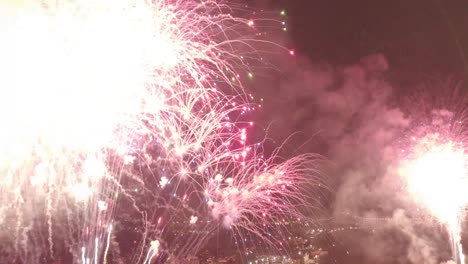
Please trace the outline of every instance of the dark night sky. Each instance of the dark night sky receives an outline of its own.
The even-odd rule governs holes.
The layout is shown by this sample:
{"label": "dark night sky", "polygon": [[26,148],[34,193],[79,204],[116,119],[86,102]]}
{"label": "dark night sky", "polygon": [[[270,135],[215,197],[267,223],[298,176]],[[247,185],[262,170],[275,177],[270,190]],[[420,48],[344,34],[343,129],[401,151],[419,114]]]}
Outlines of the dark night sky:
{"label": "dark night sky", "polygon": [[450,0],[446,1],[432,0],[394,0],[390,1],[378,0],[356,0],[352,1],[340,0],[291,0],[280,2],[278,6],[284,7],[288,11],[289,29],[295,45],[299,51],[308,56],[311,60],[337,64],[350,64],[356,62],[359,58],[374,53],[383,53],[388,59],[392,69],[402,74],[461,74],[467,72],[465,55],[468,50],[468,3],[464,0]]}

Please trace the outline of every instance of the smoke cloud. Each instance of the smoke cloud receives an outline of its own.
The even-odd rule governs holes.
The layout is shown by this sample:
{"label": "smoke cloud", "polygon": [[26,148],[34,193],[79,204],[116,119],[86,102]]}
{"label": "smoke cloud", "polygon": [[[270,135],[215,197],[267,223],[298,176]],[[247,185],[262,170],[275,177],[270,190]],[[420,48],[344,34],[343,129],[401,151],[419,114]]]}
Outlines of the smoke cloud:
{"label": "smoke cloud", "polygon": [[255,92],[265,99],[261,113],[263,120],[274,120],[263,123],[269,137],[279,142],[290,141],[285,146],[285,153],[310,152],[319,152],[331,160],[335,166],[330,174],[332,194],[329,202],[333,218],[344,222],[360,223],[361,229],[369,232],[351,234],[349,233],[337,234],[335,238],[357,263],[390,263],[437,264],[450,258],[448,239],[443,230],[416,206],[407,195],[398,174],[396,163],[401,151],[401,140],[412,124],[410,116],[399,107],[401,101],[396,95],[399,90],[388,81],[387,72],[390,66],[385,57],[379,53],[362,59],[354,65],[338,67],[322,64],[318,65],[301,58],[289,62],[280,70],[283,74],[274,79],[262,78],[253,87],[262,88]]}

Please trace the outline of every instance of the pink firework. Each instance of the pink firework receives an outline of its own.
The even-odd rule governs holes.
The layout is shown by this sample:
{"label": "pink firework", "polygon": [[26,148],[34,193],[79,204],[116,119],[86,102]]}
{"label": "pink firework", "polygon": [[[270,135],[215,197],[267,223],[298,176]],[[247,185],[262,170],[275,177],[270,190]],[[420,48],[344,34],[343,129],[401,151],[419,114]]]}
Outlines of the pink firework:
{"label": "pink firework", "polygon": [[[34,264],[46,253],[53,259],[61,251],[71,252],[75,263],[106,263],[110,252],[119,258],[113,234],[119,214],[133,208],[141,219],[140,234],[131,261],[149,263],[163,252],[171,257],[191,255],[206,242],[206,236],[189,238],[171,248],[165,238],[165,231],[176,217],[194,229],[204,224],[203,230],[213,230],[213,223],[199,220],[209,210],[208,218],[221,221],[226,227],[240,227],[257,233],[262,214],[278,209],[289,214],[300,214],[294,206],[304,200],[296,189],[309,178],[300,158],[279,165],[266,164],[253,155],[247,141],[247,123],[237,122],[237,117],[255,108],[246,104],[241,88],[239,70],[248,63],[242,55],[244,51],[252,51],[251,38],[243,30],[254,30],[251,21],[233,17],[230,7],[215,1],[169,0],[122,0],[112,1],[30,0],[18,1],[2,0],[0,4],[0,37],[1,41],[0,118],[3,128],[0,133],[0,225],[9,227],[0,232],[3,241],[13,241],[14,259]],[[194,197],[201,201],[206,198],[216,204],[199,204]],[[153,198],[147,205],[141,201],[142,195]],[[229,178],[213,183],[219,173]],[[131,204],[127,207],[119,207],[124,199]],[[236,189],[245,196],[234,194]]]}
{"label": "pink firework", "polygon": [[[460,105],[455,102],[464,100],[464,96],[449,97],[450,104],[442,100],[447,97],[442,96],[421,105],[416,114],[421,122],[417,124],[417,129],[413,130],[409,146],[400,167],[400,173],[409,193],[414,200],[429,211],[439,222],[446,226],[452,241],[452,249],[456,263],[464,263],[464,257],[461,246],[461,226],[464,216],[464,210],[468,204],[468,179],[466,143],[464,133],[465,129],[464,122],[464,112],[458,109]],[[453,94],[457,96],[459,91],[455,89]],[[447,106],[448,108],[435,109],[433,108]],[[431,108],[428,103],[433,103]]]}
{"label": "pink firework", "polygon": [[294,158],[283,163],[275,165],[266,162],[258,167],[253,164],[249,166],[244,166],[233,172],[227,171],[217,173],[206,184],[204,194],[211,214],[215,219],[219,219],[225,227],[232,228],[240,233],[249,232],[266,239],[266,230],[274,229],[274,225],[281,225],[288,221],[305,220],[303,211],[311,211],[310,204],[306,202],[314,186],[320,185],[320,181],[313,176],[318,174],[317,162],[318,156],[304,156]]}

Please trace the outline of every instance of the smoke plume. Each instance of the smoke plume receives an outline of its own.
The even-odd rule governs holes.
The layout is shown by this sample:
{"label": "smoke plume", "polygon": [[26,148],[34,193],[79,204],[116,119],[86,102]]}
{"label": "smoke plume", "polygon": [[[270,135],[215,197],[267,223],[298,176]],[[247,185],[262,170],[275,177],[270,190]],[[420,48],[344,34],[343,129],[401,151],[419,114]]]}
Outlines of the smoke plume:
{"label": "smoke plume", "polygon": [[258,92],[264,99],[262,115],[269,116],[263,120],[274,120],[263,124],[270,138],[280,142],[286,140],[296,148],[284,150],[288,153],[313,151],[321,153],[332,161],[335,166],[329,176],[332,193],[329,200],[331,213],[335,219],[344,222],[360,224],[361,232],[337,234],[334,239],[359,263],[390,263],[437,264],[450,258],[450,251],[444,231],[417,207],[406,193],[399,177],[396,163],[401,151],[401,142],[412,123],[411,116],[400,107],[402,99],[395,96],[401,92],[401,88],[395,87],[387,77],[387,72],[390,66],[385,57],[379,53],[362,59],[354,65],[339,67],[321,64],[317,65],[299,57],[281,70],[283,74],[273,79],[263,78],[256,87],[263,87]]}

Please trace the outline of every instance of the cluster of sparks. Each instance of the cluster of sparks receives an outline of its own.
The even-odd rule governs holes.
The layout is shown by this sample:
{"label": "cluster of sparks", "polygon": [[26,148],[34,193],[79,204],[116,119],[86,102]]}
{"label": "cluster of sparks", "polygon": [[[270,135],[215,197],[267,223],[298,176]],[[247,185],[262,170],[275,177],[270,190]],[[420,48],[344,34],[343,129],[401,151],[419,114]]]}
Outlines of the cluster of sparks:
{"label": "cluster of sparks", "polygon": [[426,126],[413,137],[410,151],[402,164],[400,173],[403,177],[409,192],[415,201],[425,208],[442,224],[446,227],[451,239],[454,258],[458,263],[465,263],[461,243],[461,227],[464,216],[464,211],[468,203],[468,175],[466,146],[463,137],[458,134],[464,122],[455,120],[453,113],[446,110],[436,110],[431,113],[433,117],[431,124]]}
{"label": "cluster of sparks", "polygon": [[[127,198],[143,220],[142,236],[135,249],[134,263],[150,263],[163,252],[170,256],[194,254],[207,240],[198,236],[170,248],[164,238],[164,227],[177,216],[194,228],[204,226],[207,235],[219,223],[226,228],[262,235],[261,229],[270,222],[285,215],[303,217],[294,207],[304,203],[304,192],[297,190],[313,183],[307,177],[315,168],[305,166],[304,156],[276,165],[258,155],[256,145],[249,146],[247,135],[251,122],[243,122],[241,116],[257,106],[245,103],[247,96],[241,91],[241,77],[236,70],[239,66],[247,68],[251,57],[239,55],[256,53],[249,41],[253,40],[242,28],[254,28],[253,20],[235,18],[230,13],[232,9],[215,1],[159,0],[154,1],[136,0],[99,1],[37,0],[12,1],[2,0],[0,4],[0,72],[0,119],[2,123],[0,134],[0,225],[1,259],[30,263],[57,258],[64,252],[70,253],[76,263],[107,263],[109,253],[116,259],[118,254],[112,235],[120,211],[119,202]],[[134,192],[146,192],[153,201],[150,208],[141,204]],[[165,210],[164,218],[158,214],[160,209]]]}
{"label": "cluster of sparks", "polygon": [[[256,21],[233,17],[233,8],[213,0],[116,0],[112,1],[70,0],[0,0],[0,118],[2,125],[0,132],[0,227],[0,260],[35,263],[70,254],[75,263],[106,263],[120,258],[114,235],[122,212],[132,209],[141,218],[138,241],[132,244],[135,248],[131,261],[135,263],[152,263],[158,256],[162,260],[182,258],[197,253],[220,226],[239,235],[252,234],[276,245],[270,233],[272,224],[285,222],[285,218],[301,221],[305,216],[299,208],[307,208],[307,193],[311,185],[320,185],[311,175],[317,174],[314,158],[308,155],[277,164],[274,158],[264,159],[260,144],[249,144],[248,132],[253,123],[246,121],[245,114],[262,106],[247,102],[252,97],[244,93],[239,69],[248,69],[256,57],[253,43],[261,42],[255,36]],[[438,128],[417,133],[401,166],[401,173],[412,197],[448,228],[453,242],[453,250],[459,262],[464,263],[460,240],[463,211],[468,204],[467,156],[464,139],[442,127],[453,118],[449,112],[437,113],[440,121],[431,125]],[[172,222],[180,222],[195,231],[186,236],[173,238],[167,234]],[[245,79],[253,79],[253,74],[248,70]],[[286,23],[281,21],[281,28],[286,31]],[[142,197],[152,200],[144,204]]]}

